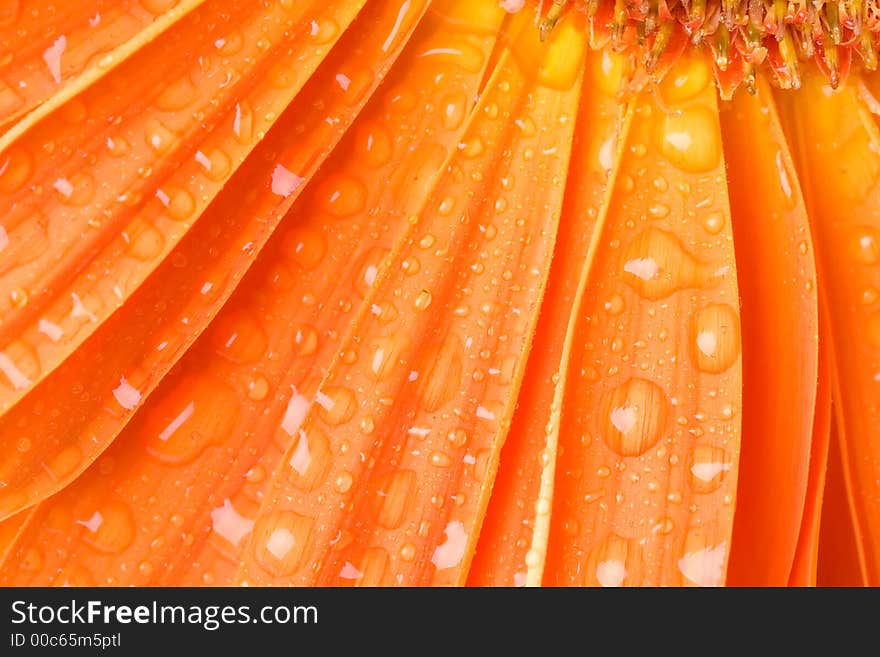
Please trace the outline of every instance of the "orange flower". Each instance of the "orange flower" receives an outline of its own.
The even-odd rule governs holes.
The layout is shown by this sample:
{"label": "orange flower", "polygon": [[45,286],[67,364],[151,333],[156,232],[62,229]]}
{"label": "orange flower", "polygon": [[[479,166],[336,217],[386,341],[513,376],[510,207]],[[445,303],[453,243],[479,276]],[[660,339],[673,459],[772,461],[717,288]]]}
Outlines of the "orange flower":
{"label": "orange flower", "polygon": [[875,428],[880,418],[880,159],[876,67],[877,4],[679,0],[646,3],[485,0],[79,0],[54,4],[17,0],[0,11],[0,585],[668,585],[880,583],[880,462]]}

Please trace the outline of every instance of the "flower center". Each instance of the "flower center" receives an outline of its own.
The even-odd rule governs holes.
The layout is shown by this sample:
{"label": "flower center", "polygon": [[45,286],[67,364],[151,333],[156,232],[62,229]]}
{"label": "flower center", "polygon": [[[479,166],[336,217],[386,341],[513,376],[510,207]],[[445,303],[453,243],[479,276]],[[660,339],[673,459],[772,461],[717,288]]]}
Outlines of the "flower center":
{"label": "flower center", "polygon": [[880,37],[880,0],[535,0],[542,17],[540,27],[542,40],[549,38],[555,25],[569,11],[583,12],[588,16],[591,45],[595,48],[610,47],[618,52],[631,52],[638,55],[650,74],[664,58],[674,61],[688,48],[705,50],[714,61],[718,83],[723,95],[728,96],[742,83],[753,91],[757,72],[766,70],[779,88],[799,88],[803,66],[812,61],[825,74],[831,86],[836,88],[845,78],[853,65],[872,72],[878,67],[877,48]]}

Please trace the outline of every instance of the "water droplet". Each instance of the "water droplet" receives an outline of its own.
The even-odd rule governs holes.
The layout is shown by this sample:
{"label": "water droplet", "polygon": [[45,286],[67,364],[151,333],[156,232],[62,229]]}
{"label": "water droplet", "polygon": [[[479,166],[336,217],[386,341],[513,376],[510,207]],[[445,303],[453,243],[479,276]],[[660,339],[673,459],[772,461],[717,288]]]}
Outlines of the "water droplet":
{"label": "water droplet", "polygon": [[686,251],[677,237],[671,233],[656,228],[652,226],[632,240],[622,254],[622,267],[624,280],[644,297],[653,300],[665,297],[680,289],[702,285],[705,281],[705,267]]}
{"label": "water droplet", "polygon": [[389,336],[378,337],[370,347],[370,364],[371,370],[378,380],[382,380],[388,377],[398,365],[402,356],[408,348],[408,341],[404,332],[397,332]]}
{"label": "water droplet", "polygon": [[582,570],[584,579],[583,584],[587,586],[618,587],[626,585],[628,581],[637,582],[642,566],[642,551],[634,540],[630,540],[614,535],[610,535],[594,547],[591,551]]}
{"label": "water droplet", "polygon": [[485,150],[485,146],[483,142],[479,137],[475,136],[467,139],[460,144],[459,148],[464,157],[471,159],[481,156]]}
{"label": "water droplet", "polygon": [[222,444],[230,435],[237,422],[239,403],[236,392],[226,384],[208,375],[195,375],[185,377],[169,388],[162,388],[145,409],[145,416],[140,434],[146,438],[146,448],[148,453],[163,462],[176,465],[190,462],[210,445]]}
{"label": "water droplet", "polygon": [[450,466],[452,462],[449,456],[444,452],[439,451],[435,451],[431,453],[429,461],[433,467],[445,468]]}
{"label": "water droplet", "polygon": [[55,189],[59,194],[61,200],[64,204],[78,207],[82,207],[88,204],[94,199],[95,191],[95,180],[90,174],[83,172],[77,172],[66,178],[60,178],[56,179],[53,185]]}
{"label": "water droplet", "polygon": [[695,528],[688,531],[682,557],[678,562],[678,567],[684,578],[685,582],[699,586],[720,586],[724,580],[724,567],[726,559],[726,542],[715,545],[710,544],[709,539],[702,528]]}
{"label": "water droplet", "polygon": [[360,297],[365,297],[374,284],[389,252],[387,249],[379,247],[371,247],[363,253],[359,260],[359,264],[355,269],[356,273],[352,283],[355,290]]}
{"label": "water droplet", "polygon": [[149,119],[145,125],[144,140],[149,147],[159,154],[163,154],[168,152],[175,146],[178,141],[177,135],[167,127],[155,119]]}
{"label": "water droplet", "polygon": [[456,429],[449,432],[447,436],[447,441],[455,448],[460,448],[465,446],[468,441],[468,434],[462,429]]}
{"label": "water droplet", "polygon": [[416,553],[416,548],[414,544],[410,543],[406,543],[401,546],[399,553],[400,559],[405,562],[410,562],[414,560]]}
{"label": "water droplet", "polygon": [[338,493],[343,494],[349,491],[353,483],[353,477],[349,471],[343,471],[338,475],[334,481],[334,487]]}
{"label": "water droplet", "polygon": [[669,402],[663,390],[656,384],[645,379],[633,378],[609,392],[604,394],[600,406],[601,412],[600,419],[602,436],[609,447],[622,456],[638,456],[657,443],[666,429],[669,416]]}
{"label": "water droplet", "polygon": [[184,109],[196,100],[197,92],[195,86],[188,76],[183,76],[172,81],[159,93],[154,102],[155,106],[162,111],[175,112]]}
{"label": "water droplet", "polygon": [[258,463],[247,472],[245,478],[248,483],[259,484],[266,480],[266,469]]}
{"label": "water droplet", "polygon": [[852,231],[850,241],[850,252],[854,260],[861,265],[874,265],[880,262],[880,231],[873,227],[867,226],[863,226],[857,228]]}
{"label": "water droplet", "polygon": [[616,316],[621,314],[625,309],[625,303],[623,299],[620,295],[614,294],[605,304],[605,310],[611,315]]}
{"label": "water droplet", "polygon": [[121,502],[112,501],[101,505],[96,509],[91,509],[83,514],[81,519],[76,522],[83,527],[82,538],[87,544],[104,553],[120,553],[134,541],[136,530],[133,512],[130,507]]}
{"label": "water droplet", "polygon": [[268,338],[265,331],[257,321],[251,312],[236,310],[221,314],[214,323],[210,341],[216,352],[224,358],[236,364],[252,363],[260,359],[268,346]]}
{"label": "water droplet", "polygon": [[664,218],[669,215],[670,210],[668,206],[659,203],[651,205],[648,209],[648,213],[652,218],[656,219],[660,219]]}
{"label": "water droplet", "polygon": [[458,93],[446,95],[440,103],[443,127],[448,130],[456,130],[462,123],[467,112],[467,100],[464,94]]}
{"label": "water droplet", "polygon": [[129,239],[126,251],[132,257],[145,262],[153,259],[159,256],[164,248],[165,242],[163,235],[153,224],[141,219],[137,219],[125,229]]}
{"label": "water droplet", "polygon": [[431,293],[427,290],[422,289],[416,297],[413,305],[416,310],[422,311],[426,309],[430,306],[432,299]]}
{"label": "water droplet", "polygon": [[355,143],[355,149],[357,160],[369,167],[376,168],[383,166],[389,162],[393,154],[393,140],[391,134],[384,126],[377,122],[368,120],[357,128]]}
{"label": "water droplet", "polygon": [[725,371],[735,363],[740,351],[740,329],[739,318],[735,310],[726,304],[711,304],[697,311],[694,316],[692,334],[692,341],[697,368],[705,372],[718,373]]}
{"label": "water droplet", "polygon": [[107,137],[106,144],[108,150],[113,157],[121,157],[129,153],[130,149],[130,144],[121,134],[113,137]]}
{"label": "water droplet", "polygon": [[435,548],[431,560],[438,570],[453,568],[459,565],[464,557],[468,546],[468,535],[462,522],[457,520],[449,521],[444,530],[445,540]]}
{"label": "water droplet", "polygon": [[16,287],[9,291],[9,299],[12,306],[19,309],[25,307],[29,300],[29,296],[26,290],[20,287]]}
{"label": "water droplet", "polygon": [[195,160],[200,164],[205,176],[210,180],[217,182],[223,181],[231,173],[232,167],[232,163],[228,155],[220,149],[213,149],[207,154],[200,151],[197,152]]}
{"label": "water droplet", "polygon": [[725,225],[725,219],[722,213],[716,212],[712,212],[705,215],[703,219],[703,227],[708,233],[714,235],[720,233]]}
{"label": "water droplet", "polygon": [[455,206],[455,199],[450,196],[446,196],[440,203],[437,210],[441,216],[447,216],[451,214]]}
{"label": "water droplet", "polygon": [[303,564],[303,558],[311,544],[313,531],[313,520],[291,511],[275,511],[258,518],[253,528],[253,546],[254,556],[258,564],[269,573],[277,577],[293,575]]}
{"label": "water droplet", "polygon": [[268,380],[262,376],[257,376],[248,383],[248,394],[249,398],[255,401],[260,401],[266,398],[270,388]]}
{"label": "water droplet", "polygon": [[[288,476],[291,483],[298,488],[305,490],[312,490],[324,482],[330,467],[331,459],[329,439],[325,433],[316,426],[309,425],[304,429],[299,429],[294,432],[291,455],[288,460]],[[283,430],[287,433],[288,426],[282,426]]]}
{"label": "water droplet", "polygon": [[309,325],[302,325],[294,334],[294,342],[298,355],[302,357],[311,356],[316,352],[318,345],[319,337],[316,329]]}
{"label": "water droplet", "polygon": [[310,22],[310,28],[308,32],[310,39],[316,43],[321,44],[326,44],[336,38],[340,30],[339,25],[333,19],[327,18],[319,18]]}
{"label": "water droplet", "polygon": [[357,409],[357,400],[352,390],[339,386],[328,386],[316,394],[315,403],[317,404],[319,417],[325,422],[332,425],[341,425],[351,420]]}
{"label": "water droplet", "polygon": [[325,211],[335,217],[347,217],[363,211],[367,197],[367,190],[361,181],[349,175],[337,173],[328,177],[319,184],[315,192],[320,207]]}
{"label": "water droplet", "polygon": [[306,270],[311,270],[317,267],[325,257],[327,245],[323,234],[318,230],[305,226],[297,226],[284,233],[280,247],[281,254]]}
{"label": "water droplet", "polygon": [[176,221],[183,221],[188,219],[192,216],[196,209],[195,199],[187,190],[171,187],[162,189],[167,198],[166,210],[169,217]]}
{"label": "water droplet", "polygon": [[693,452],[690,470],[692,486],[697,493],[711,493],[719,487],[726,473],[731,467],[722,449],[708,445],[697,445]]}

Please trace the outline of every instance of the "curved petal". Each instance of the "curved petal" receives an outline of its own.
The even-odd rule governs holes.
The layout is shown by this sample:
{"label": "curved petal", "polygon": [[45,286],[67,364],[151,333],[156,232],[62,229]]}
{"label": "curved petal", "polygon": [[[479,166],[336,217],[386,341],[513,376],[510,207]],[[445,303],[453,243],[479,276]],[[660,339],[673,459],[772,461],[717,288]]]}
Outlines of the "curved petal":
{"label": "curved petal", "polygon": [[818,250],[820,279],[829,311],[833,342],[835,411],[845,474],[863,571],[869,584],[880,584],[880,465],[880,434],[876,431],[880,420],[880,247],[880,131],[870,115],[857,76],[833,93],[817,75],[806,77],[797,104],[785,99],[781,104],[796,150]]}
{"label": "curved petal", "polygon": [[31,113],[24,122],[29,124],[98,79],[202,4],[205,0],[71,0],[53,5],[33,0],[16,0],[4,4],[4,10],[0,16],[0,132],[25,115]]}
{"label": "curved petal", "polygon": [[558,440],[558,410],[566,359],[571,351],[569,326],[582,272],[589,266],[596,247],[596,226],[601,224],[600,213],[608,207],[605,199],[616,178],[619,144],[624,143],[628,122],[618,96],[623,72],[620,59],[608,52],[588,57],[580,109],[576,126],[567,188],[548,285],[510,431],[501,454],[499,467],[468,581],[472,586],[506,586],[527,584],[530,571],[540,583],[548,533],[543,526],[549,518],[545,508],[551,500]]}
{"label": "curved petal", "polygon": [[[221,186],[208,186],[203,176],[188,179],[195,189],[181,192],[187,202],[180,207],[173,203],[166,209],[160,198],[145,205],[143,211],[156,212],[163,223],[174,224],[168,213],[183,206],[197,221],[165,257],[148,265],[156,268],[145,285],[141,286],[103,323],[90,321],[100,312],[93,302],[107,298],[117,306],[116,277],[85,275],[88,284],[101,286],[102,296],[72,295],[64,312],[71,327],[92,333],[88,340],[2,417],[3,426],[16,427],[16,432],[0,432],[0,445],[4,445],[0,477],[5,483],[0,496],[0,515],[7,515],[52,493],[78,474],[104,449],[223,304],[303,187],[292,183],[313,173],[366,102],[367,92],[379,82],[371,77],[363,81],[367,89],[350,86],[351,96],[337,84],[338,68],[325,68],[309,82],[299,102],[294,102],[276,124],[272,139],[260,142],[263,121],[244,114],[227,117],[230,131],[217,131],[217,138],[240,140],[255,150],[210,206],[204,207]],[[0,353],[0,365],[9,383],[23,375],[22,362],[39,366],[31,344],[17,338]],[[328,67],[347,62],[353,51],[334,50]],[[156,234],[144,229],[137,235],[151,245]],[[327,124],[327,111],[335,112],[338,120]],[[14,447],[21,439],[27,439],[27,450]],[[53,338],[44,331],[41,344],[47,345]],[[53,414],[41,411],[51,399]],[[284,94],[270,90],[268,96],[284,98]],[[122,336],[126,348],[118,346]]]}
{"label": "curved petal", "polygon": [[727,582],[732,585],[764,585],[783,586],[788,582],[802,521],[808,480],[819,365],[819,335],[816,275],[809,221],[769,86],[760,83],[757,95],[738,94],[729,108],[721,113],[742,308],[743,370],[744,383],[742,409],[743,428],[738,490]]}
{"label": "curved petal", "polygon": [[671,70],[659,97],[640,96],[602,235],[602,243],[578,310],[574,349],[565,385],[556,485],[545,583],[561,585],[717,585],[723,583],[731,532],[739,450],[741,393],[740,329],[735,263],[716,98],[709,65],[701,58],[684,58]]}
{"label": "curved petal", "polygon": [[[205,335],[170,374],[103,459],[67,489],[41,505],[43,519],[19,543],[19,552],[35,548],[45,556],[45,568],[37,572],[16,572],[14,559],[2,571],[4,581],[45,582],[58,567],[81,576],[103,573],[118,583],[228,583],[235,573],[246,534],[233,529],[250,527],[267,482],[292,438],[277,427],[290,428],[303,394],[314,395],[318,377],[335,355],[351,311],[376,279],[386,251],[421,200],[420,194],[444,162],[435,153],[455,149],[483,75],[481,64],[493,47],[502,14],[491,0],[442,0],[420,26],[404,55],[408,64],[393,70],[319,173],[312,178],[251,271]],[[408,1],[370,5],[354,32],[359,38],[345,50],[356,61],[377,60],[371,79],[380,80],[406,43],[427,6]],[[76,524],[115,500],[144,518],[141,531],[121,549],[97,556],[88,533]],[[429,109],[435,102],[437,84],[449,93],[446,121],[439,127]],[[359,71],[346,59],[331,62],[330,73]],[[48,518],[64,518],[65,532],[53,532]],[[328,456],[313,442],[309,454],[317,461]],[[342,117],[329,104],[320,103],[319,112]],[[125,568],[131,562],[145,564],[143,569]],[[112,473],[101,466],[113,462]]]}
{"label": "curved petal", "polygon": [[[251,584],[451,585],[464,582],[490,491],[499,453],[512,413],[549,268],[563,194],[585,45],[583,26],[561,25],[544,47],[525,15],[517,38],[500,58],[457,149],[388,257],[388,264],[364,300],[335,360],[291,433],[297,435],[268,488],[245,552],[239,580]],[[334,459],[311,487],[308,483],[317,464],[301,451],[325,440]],[[293,558],[272,549],[278,539],[291,535],[306,546]],[[417,274],[407,264],[418,261]],[[338,488],[339,479],[353,484]]]}

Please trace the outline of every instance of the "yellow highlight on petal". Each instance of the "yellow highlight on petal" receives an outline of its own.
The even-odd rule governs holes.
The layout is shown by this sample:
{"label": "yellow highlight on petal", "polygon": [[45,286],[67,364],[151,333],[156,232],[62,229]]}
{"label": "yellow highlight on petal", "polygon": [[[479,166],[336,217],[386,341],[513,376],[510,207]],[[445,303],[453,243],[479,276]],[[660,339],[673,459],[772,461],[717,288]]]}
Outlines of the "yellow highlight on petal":
{"label": "yellow highlight on petal", "polygon": [[667,114],[662,122],[657,136],[661,152],[671,163],[685,172],[700,173],[712,170],[719,164],[721,153],[720,130],[717,115],[706,106],[698,105]]}
{"label": "yellow highlight on petal", "polygon": [[496,0],[445,0],[435,10],[450,22],[460,25],[469,31],[479,33],[494,34],[497,30],[507,13]]}
{"label": "yellow highlight on petal", "polygon": [[538,78],[540,83],[552,89],[567,90],[576,82],[583,65],[586,42],[586,33],[578,20],[564,20],[556,26],[551,34],[549,43],[538,73]]}
{"label": "yellow highlight on petal", "polygon": [[712,72],[706,58],[702,57],[686,57],[677,61],[660,83],[662,98],[668,103],[678,103],[689,100],[699,95],[712,81]]}
{"label": "yellow highlight on petal", "polygon": [[624,56],[609,49],[603,49],[591,57],[594,74],[593,78],[599,91],[613,97],[618,95],[621,89],[625,72],[628,66],[627,60]]}

